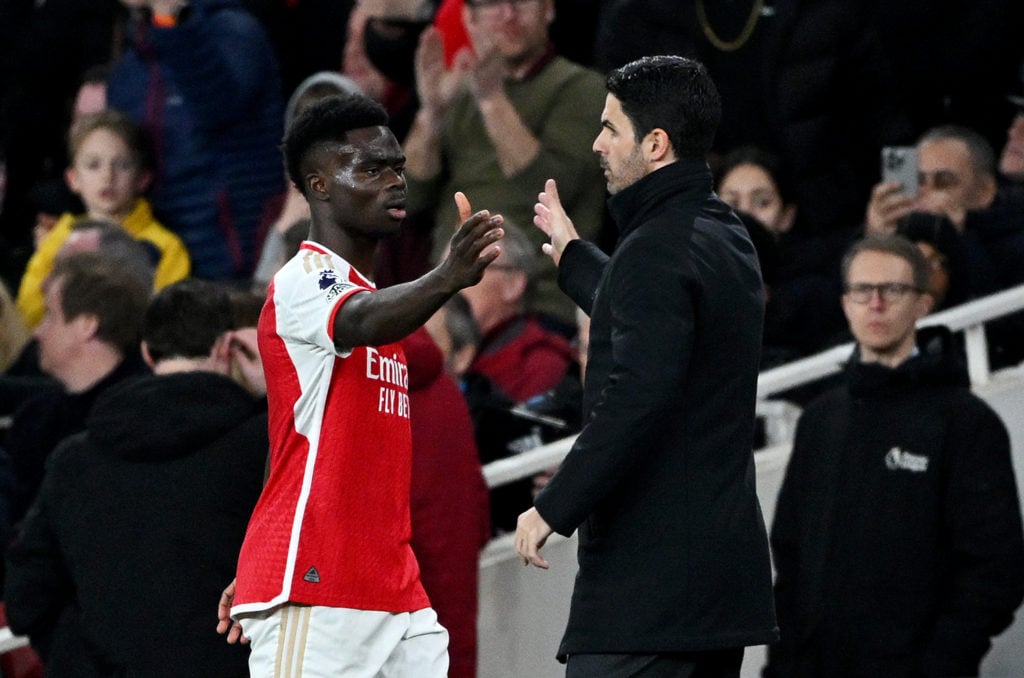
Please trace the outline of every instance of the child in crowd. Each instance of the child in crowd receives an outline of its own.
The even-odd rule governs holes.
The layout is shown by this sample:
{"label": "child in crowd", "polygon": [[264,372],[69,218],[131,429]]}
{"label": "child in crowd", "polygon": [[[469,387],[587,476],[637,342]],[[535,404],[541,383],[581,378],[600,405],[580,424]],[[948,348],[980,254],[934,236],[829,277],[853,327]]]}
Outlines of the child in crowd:
{"label": "child in crowd", "polygon": [[[147,147],[142,131],[130,119],[115,111],[107,109],[83,117],[74,123],[69,134],[69,156],[72,162],[65,175],[70,188],[82,199],[88,218],[110,222],[119,225],[135,238],[151,246],[156,267],[154,288],[158,289],[189,276],[190,258],[183,241],[155,220],[148,202],[142,195],[149,185],[152,176],[147,164]],[[34,327],[41,320],[44,310],[42,283],[52,268],[57,251],[70,234],[74,223],[83,216],[65,212],[49,233],[40,242],[38,248],[29,261],[18,292],[17,305],[29,327]]]}

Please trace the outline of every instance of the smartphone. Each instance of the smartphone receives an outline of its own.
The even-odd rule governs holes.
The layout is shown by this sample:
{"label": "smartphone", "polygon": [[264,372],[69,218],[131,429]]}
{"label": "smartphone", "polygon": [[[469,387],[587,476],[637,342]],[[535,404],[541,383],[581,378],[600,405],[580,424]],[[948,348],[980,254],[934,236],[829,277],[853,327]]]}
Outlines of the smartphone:
{"label": "smartphone", "polygon": [[916,148],[912,146],[887,146],[882,149],[881,156],[882,182],[897,182],[901,184],[903,193],[912,198],[916,198],[918,191],[917,168],[917,157]]}

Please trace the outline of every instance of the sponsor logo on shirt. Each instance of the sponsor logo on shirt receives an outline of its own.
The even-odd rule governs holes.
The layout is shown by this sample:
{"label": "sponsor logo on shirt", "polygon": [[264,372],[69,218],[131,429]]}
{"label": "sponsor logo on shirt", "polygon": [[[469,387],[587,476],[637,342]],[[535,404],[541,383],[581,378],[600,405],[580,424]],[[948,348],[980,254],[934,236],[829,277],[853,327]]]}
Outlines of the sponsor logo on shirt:
{"label": "sponsor logo on shirt", "polygon": [[921,455],[916,455],[896,447],[892,447],[885,456],[885,465],[890,470],[904,470],[913,473],[923,473],[927,471],[929,461],[929,457]]}
{"label": "sponsor logo on shirt", "polygon": [[[366,357],[366,378],[373,381],[379,381],[391,386],[381,385],[378,403],[378,411],[382,413],[396,415],[403,418],[409,418],[408,368],[395,352],[389,357],[380,354],[376,348],[367,346]],[[394,386],[399,388],[390,388]]]}

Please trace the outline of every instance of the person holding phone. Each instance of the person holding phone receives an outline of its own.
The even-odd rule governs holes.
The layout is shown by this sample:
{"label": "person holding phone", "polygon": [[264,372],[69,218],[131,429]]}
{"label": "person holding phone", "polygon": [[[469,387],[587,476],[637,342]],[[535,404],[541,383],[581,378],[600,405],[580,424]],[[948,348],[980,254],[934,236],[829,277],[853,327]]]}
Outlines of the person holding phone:
{"label": "person holding phone", "polygon": [[865,235],[892,235],[912,211],[947,216],[961,236],[967,251],[970,285],[976,295],[981,296],[1024,283],[1024,269],[1018,263],[1024,259],[1024,212],[1021,196],[998,187],[996,154],[986,140],[974,130],[956,125],[944,125],[928,130],[916,144],[918,196],[913,198],[903,192],[897,182],[882,182],[874,187],[866,212]]}
{"label": "person holding phone", "polygon": [[946,215],[962,233],[967,211],[984,209],[991,206],[996,196],[995,157],[992,148],[982,136],[969,128],[948,125],[933,128],[924,134],[916,145],[916,181],[903,180],[903,172],[887,173],[886,168],[906,167],[906,162],[898,163],[894,161],[904,159],[892,148],[883,149],[883,180],[873,188],[866,214],[866,234],[890,235],[896,232],[897,222],[912,211],[920,211]]}

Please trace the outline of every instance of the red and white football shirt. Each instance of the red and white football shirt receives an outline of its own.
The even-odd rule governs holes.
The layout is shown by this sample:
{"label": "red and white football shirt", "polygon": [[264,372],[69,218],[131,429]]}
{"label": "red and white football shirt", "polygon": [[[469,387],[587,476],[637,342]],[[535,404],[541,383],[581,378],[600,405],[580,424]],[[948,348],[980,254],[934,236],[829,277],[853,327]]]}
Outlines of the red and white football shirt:
{"label": "red and white football shirt", "polygon": [[333,342],[333,322],[339,308],[355,293],[376,291],[374,286],[339,256],[316,243],[306,241],[296,255],[273,278],[258,326],[259,347],[267,379],[271,449],[270,476],[250,521],[239,558],[233,614],[267,609],[283,602],[403,613],[429,607],[410,544],[409,504],[411,456],[407,367],[401,346],[355,347],[340,353]]}

